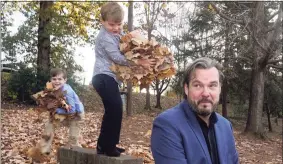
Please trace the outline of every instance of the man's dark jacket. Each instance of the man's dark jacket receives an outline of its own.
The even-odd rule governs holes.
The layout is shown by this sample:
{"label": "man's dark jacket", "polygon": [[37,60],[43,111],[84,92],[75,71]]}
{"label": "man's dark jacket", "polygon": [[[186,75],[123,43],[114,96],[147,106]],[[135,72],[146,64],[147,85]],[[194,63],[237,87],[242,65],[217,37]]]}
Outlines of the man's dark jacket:
{"label": "man's dark jacket", "polygon": [[[157,164],[212,164],[208,148],[200,126],[194,113],[186,100],[184,101],[172,108],[162,113],[154,120],[153,125],[151,140],[151,148],[155,162]],[[235,142],[231,123],[226,119],[220,115],[216,113],[217,121],[214,125],[217,145],[220,164],[239,164],[238,154],[235,146]]]}

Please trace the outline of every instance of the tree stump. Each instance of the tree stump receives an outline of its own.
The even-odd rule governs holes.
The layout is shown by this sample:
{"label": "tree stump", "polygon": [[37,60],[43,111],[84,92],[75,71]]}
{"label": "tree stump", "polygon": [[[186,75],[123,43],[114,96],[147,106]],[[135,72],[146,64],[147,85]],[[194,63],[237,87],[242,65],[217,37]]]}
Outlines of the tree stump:
{"label": "tree stump", "polygon": [[66,148],[68,147],[62,147],[58,149],[57,157],[57,161],[61,164],[141,164],[143,163],[143,159],[134,157],[127,155],[122,155],[119,157],[109,157],[104,155],[98,154],[96,154],[96,150],[78,147]]}

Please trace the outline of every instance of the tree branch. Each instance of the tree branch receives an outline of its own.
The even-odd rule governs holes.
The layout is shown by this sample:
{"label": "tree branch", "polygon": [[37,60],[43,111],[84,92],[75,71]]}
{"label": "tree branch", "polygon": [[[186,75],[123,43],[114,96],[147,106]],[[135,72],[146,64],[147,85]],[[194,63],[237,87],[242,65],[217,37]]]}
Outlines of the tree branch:
{"label": "tree branch", "polygon": [[150,26],[149,15],[150,13],[149,12],[150,10],[149,9],[150,5],[149,2],[145,2],[148,6],[148,8],[144,7],[145,11],[146,20],[147,24],[147,28],[151,28],[148,26]]}
{"label": "tree branch", "polygon": [[229,17],[221,12],[220,11],[213,2],[209,3],[211,4],[217,14],[221,17],[231,22],[239,24],[244,25],[244,21],[242,20],[238,20],[229,18]]}
{"label": "tree branch", "polygon": [[[162,7],[162,2],[159,2],[160,5],[161,3],[160,7],[158,4],[156,11],[156,14],[152,16],[155,16],[155,18],[153,18],[152,25],[153,28],[153,25],[157,19],[158,16],[160,12]],[[154,9],[153,9],[154,11],[156,10]],[[155,3],[154,2],[154,4],[155,4]]]}
{"label": "tree branch", "polygon": [[272,26],[273,27],[269,27],[265,32],[266,33],[270,32],[276,29]]}
{"label": "tree branch", "polygon": [[249,24],[250,23],[246,23],[246,24],[242,31],[238,34],[237,33],[237,37],[236,35],[232,40],[229,45],[230,48],[235,39],[237,39],[242,33],[243,35],[244,30],[246,29]]}
{"label": "tree branch", "polygon": [[165,88],[161,90],[161,94],[167,89],[171,80],[172,79],[164,79],[161,81],[165,81],[163,82],[167,84],[166,85]]}
{"label": "tree branch", "polygon": [[275,29],[271,35],[271,32],[268,36],[267,42],[268,41],[270,43],[276,40],[277,40],[278,37],[280,37],[280,32],[282,29],[281,25],[282,13],[282,3],[281,3],[279,8],[278,11],[278,17],[276,21],[272,27],[273,28]]}
{"label": "tree branch", "polygon": [[265,53],[267,54],[268,52],[269,51],[265,48],[263,46],[254,35],[251,30],[247,27],[246,29],[247,29],[250,34],[251,37],[252,35],[252,37],[256,43],[264,52]]}
{"label": "tree branch", "polygon": [[171,41],[160,32],[161,31],[156,30],[155,31],[159,32],[160,36],[164,39],[165,39],[165,41],[169,42]]}
{"label": "tree branch", "polygon": [[283,60],[280,59],[276,60],[269,60],[267,64],[275,64],[282,61]]}
{"label": "tree branch", "polygon": [[277,11],[271,15],[267,18],[267,22],[268,22],[278,14],[279,14],[279,10]]}
{"label": "tree branch", "polygon": [[[251,43],[250,46],[248,48],[244,48],[247,50],[243,52],[244,51],[238,51],[243,55],[250,54],[251,53],[253,49],[253,45]],[[251,60],[252,60],[252,59],[251,58]]]}
{"label": "tree branch", "polygon": [[281,24],[282,22],[282,2],[278,10],[278,17],[273,27],[276,29],[272,32],[274,33],[270,33],[267,38],[267,42],[269,43],[269,46],[268,46],[266,55],[262,58],[261,58],[259,62],[260,62],[262,66],[268,65],[267,64],[269,59],[273,57],[272,56],[278,48],[280,45],[282,43],[278,41],[280,37],[280,34],[282,30]]}
{"label": "tree branch", "polygon": [[165,81],[164,83],[164,79],[162,80],[161,81],[161,85],[159,89],[160,91],[161,94],[162,92],[162,91]]}
{"label": "tree branch", "polygon": [[267,66],[277,69],[282,71],[283,70],[283,66],[282,65],[278,65],[268,64]]}

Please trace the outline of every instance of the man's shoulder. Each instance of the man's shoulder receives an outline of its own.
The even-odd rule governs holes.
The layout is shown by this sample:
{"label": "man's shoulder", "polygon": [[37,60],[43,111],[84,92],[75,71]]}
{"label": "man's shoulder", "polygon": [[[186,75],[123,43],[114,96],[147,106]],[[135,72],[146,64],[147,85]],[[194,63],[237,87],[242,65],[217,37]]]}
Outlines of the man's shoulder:
{"label": "man's shoulder", "polygon": [[164,119],[170,121],[176,121],[176,119],[180,119],[184,117],[184,113],[181,106],[181,103],[180,103],[175,106],[166,110],[158,115],[155,120],[163,119],[164,121]]}
{"label": "man's shoulder", "polygon": [[230,125],[230,121],[218,113],[216,112],[215,111],[217,118],[218,121],[216,122],[223,124]]}

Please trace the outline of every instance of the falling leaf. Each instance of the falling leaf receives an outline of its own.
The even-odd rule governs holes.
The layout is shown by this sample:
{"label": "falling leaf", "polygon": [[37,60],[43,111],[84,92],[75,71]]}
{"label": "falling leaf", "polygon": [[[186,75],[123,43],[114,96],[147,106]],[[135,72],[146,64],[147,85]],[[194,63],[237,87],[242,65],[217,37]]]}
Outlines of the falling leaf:
{"label": "falling leaf", "polygon": [[51,82],[47,82],[46,85],[46,89],[53,89],[53,86]]}
{"label": "falling leaf", "polygon": [[210,10],[214,12],[215,11],[214,7],[210,4],[209,3],[208,7]]}
{"label": "falling leaf", "polygon": [[145,133],[144,137],[148,137],[151,136],[152,131],[150,130],[148,130],[146,134]]}

